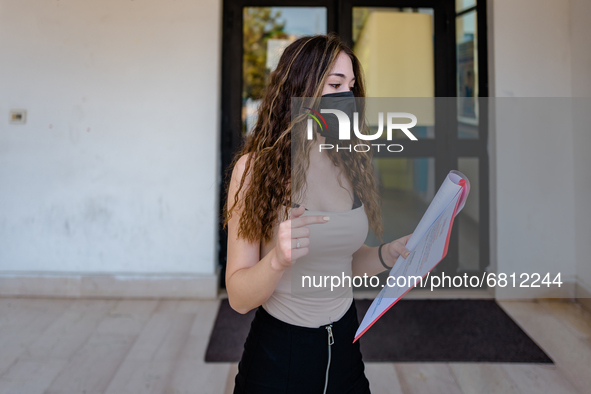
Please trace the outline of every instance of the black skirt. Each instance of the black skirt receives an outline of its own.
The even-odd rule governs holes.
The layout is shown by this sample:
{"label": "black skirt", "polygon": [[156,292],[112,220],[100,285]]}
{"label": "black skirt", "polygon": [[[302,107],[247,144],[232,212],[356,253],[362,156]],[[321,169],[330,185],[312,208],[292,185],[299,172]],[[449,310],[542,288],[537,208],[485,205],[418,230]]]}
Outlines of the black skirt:
{"label": "black skirt", "polygon": [[258,394],[273,393],[322,394],[326,388],[326,393],[337,394],[370,394],[369,383],[364,373],[364,366],[358,340],[353,344],[354,335],[359,325],[354,300],[351,306],[341,319],[329,325],[313,328],[291,325],[272,316],[260,306],[256,312],[246,342],[235,380],[234,394]]}

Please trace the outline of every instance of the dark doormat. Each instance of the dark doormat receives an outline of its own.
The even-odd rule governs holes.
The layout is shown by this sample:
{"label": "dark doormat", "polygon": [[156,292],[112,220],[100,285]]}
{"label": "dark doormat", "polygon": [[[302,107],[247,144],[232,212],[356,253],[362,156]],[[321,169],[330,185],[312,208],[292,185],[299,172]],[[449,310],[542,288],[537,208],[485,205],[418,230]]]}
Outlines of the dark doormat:
{"label": "dark doormat", "polygon": [[[401,300],[377,321],[359,340],[364,361],[403,362],[492,362],[515,363],[554,363],[532,340],[500,307],[494,300]],[[225,298],[221,303],[205,356],[205,362],[239,362],[256,308],[243,316],[232,310]],[[355,300],[360,322],[371,303],[371,300]]]}

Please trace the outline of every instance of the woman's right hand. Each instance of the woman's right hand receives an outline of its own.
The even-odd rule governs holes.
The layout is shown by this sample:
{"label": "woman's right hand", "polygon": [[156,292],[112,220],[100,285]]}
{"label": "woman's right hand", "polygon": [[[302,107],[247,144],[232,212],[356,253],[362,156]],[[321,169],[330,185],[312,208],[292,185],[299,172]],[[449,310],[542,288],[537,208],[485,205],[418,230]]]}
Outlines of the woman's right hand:
{"label": "woman's right hand", "polygon": [[[291,218],[280,223],[278,231],[277,242],[275,248],[277,267],[272,267],[278,270],[284,270],[289,267],[299,258],[307,255],[309,251],[308,247],[310,243],[309,237],[310,233],[310,229],[306,226],[312,224],[319,224],[328,222],[331,219],[327,216],[302,216],[305,211],[305,207],[301,205],[291,211]],[[297,247],[299,241],[299,248]]]}

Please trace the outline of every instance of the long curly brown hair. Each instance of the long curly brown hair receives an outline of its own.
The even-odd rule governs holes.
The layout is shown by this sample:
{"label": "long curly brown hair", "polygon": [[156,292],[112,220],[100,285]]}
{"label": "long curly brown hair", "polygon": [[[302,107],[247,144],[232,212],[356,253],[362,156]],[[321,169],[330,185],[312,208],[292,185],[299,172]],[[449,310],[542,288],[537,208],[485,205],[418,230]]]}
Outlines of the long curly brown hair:
{"label": "long curly brown hair", "polygon": [[[284,50],[276,69],[269,75],[269,82],[258,111],[258,117],[255,127],[247,137],[243,148],[236,154],[228,171],[232,171],[238,160],[244,155],[248,155],[242,177],[233,202],[227,201],[223,211],[225,229],[237,205],[241,206],[242,211],[239,221],[237,236],[252,242],[263,240],[267,242],[272,240],[275,225],[283,218],[287,218],[291,203],[300,198],[306,189],[305,173],[309,165],[309,152],[312,141],[302,144],[303,149],[294,150],[298,160],[292,160],[292,136],[291,97],[320,97],[328,75],[341,51],[345,52],[351,59],[356,80],[352,90],[355,97],[365,97],[364,81],[360,63],[352,51],[334,34],[303,37],[295,41]],[[356,194],[364,205],[370,228],[380,240],[383,230],[380,211],[381,203],[374,175],[371,153],[339,154],[326,150],[334,165],[339,165],[351,183]],[[352,144],[362,142],[354,135],[351,140]],[[250,178],[248,185],[244,186],[248,174]],[[229,192],[229,182],[225,191]],[[239,203],[239,194],[243,199]]]}

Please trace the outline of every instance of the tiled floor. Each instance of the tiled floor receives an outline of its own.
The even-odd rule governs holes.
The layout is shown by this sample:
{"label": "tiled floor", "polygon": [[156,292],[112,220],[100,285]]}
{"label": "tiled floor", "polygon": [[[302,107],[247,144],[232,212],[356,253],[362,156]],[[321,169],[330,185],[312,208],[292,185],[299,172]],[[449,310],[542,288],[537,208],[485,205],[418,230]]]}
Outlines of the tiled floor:
{"label": "tiled floor", "polygon": [[[0,393],[84,393],[88,394],[107,393],[121,394],[130,393],[231,393],[236,372],[236,363],[204,363],[203,358],[219,301],[160,300],[93,300],[0,298]],[[499,302],[517,322],[555,361],[555,365],[478,363],[366,363],[366,374],[370,380],[373,393],[464,393],[582,393],[591,393],[591,314],[577,304],[561,301],[545,302]]]}

